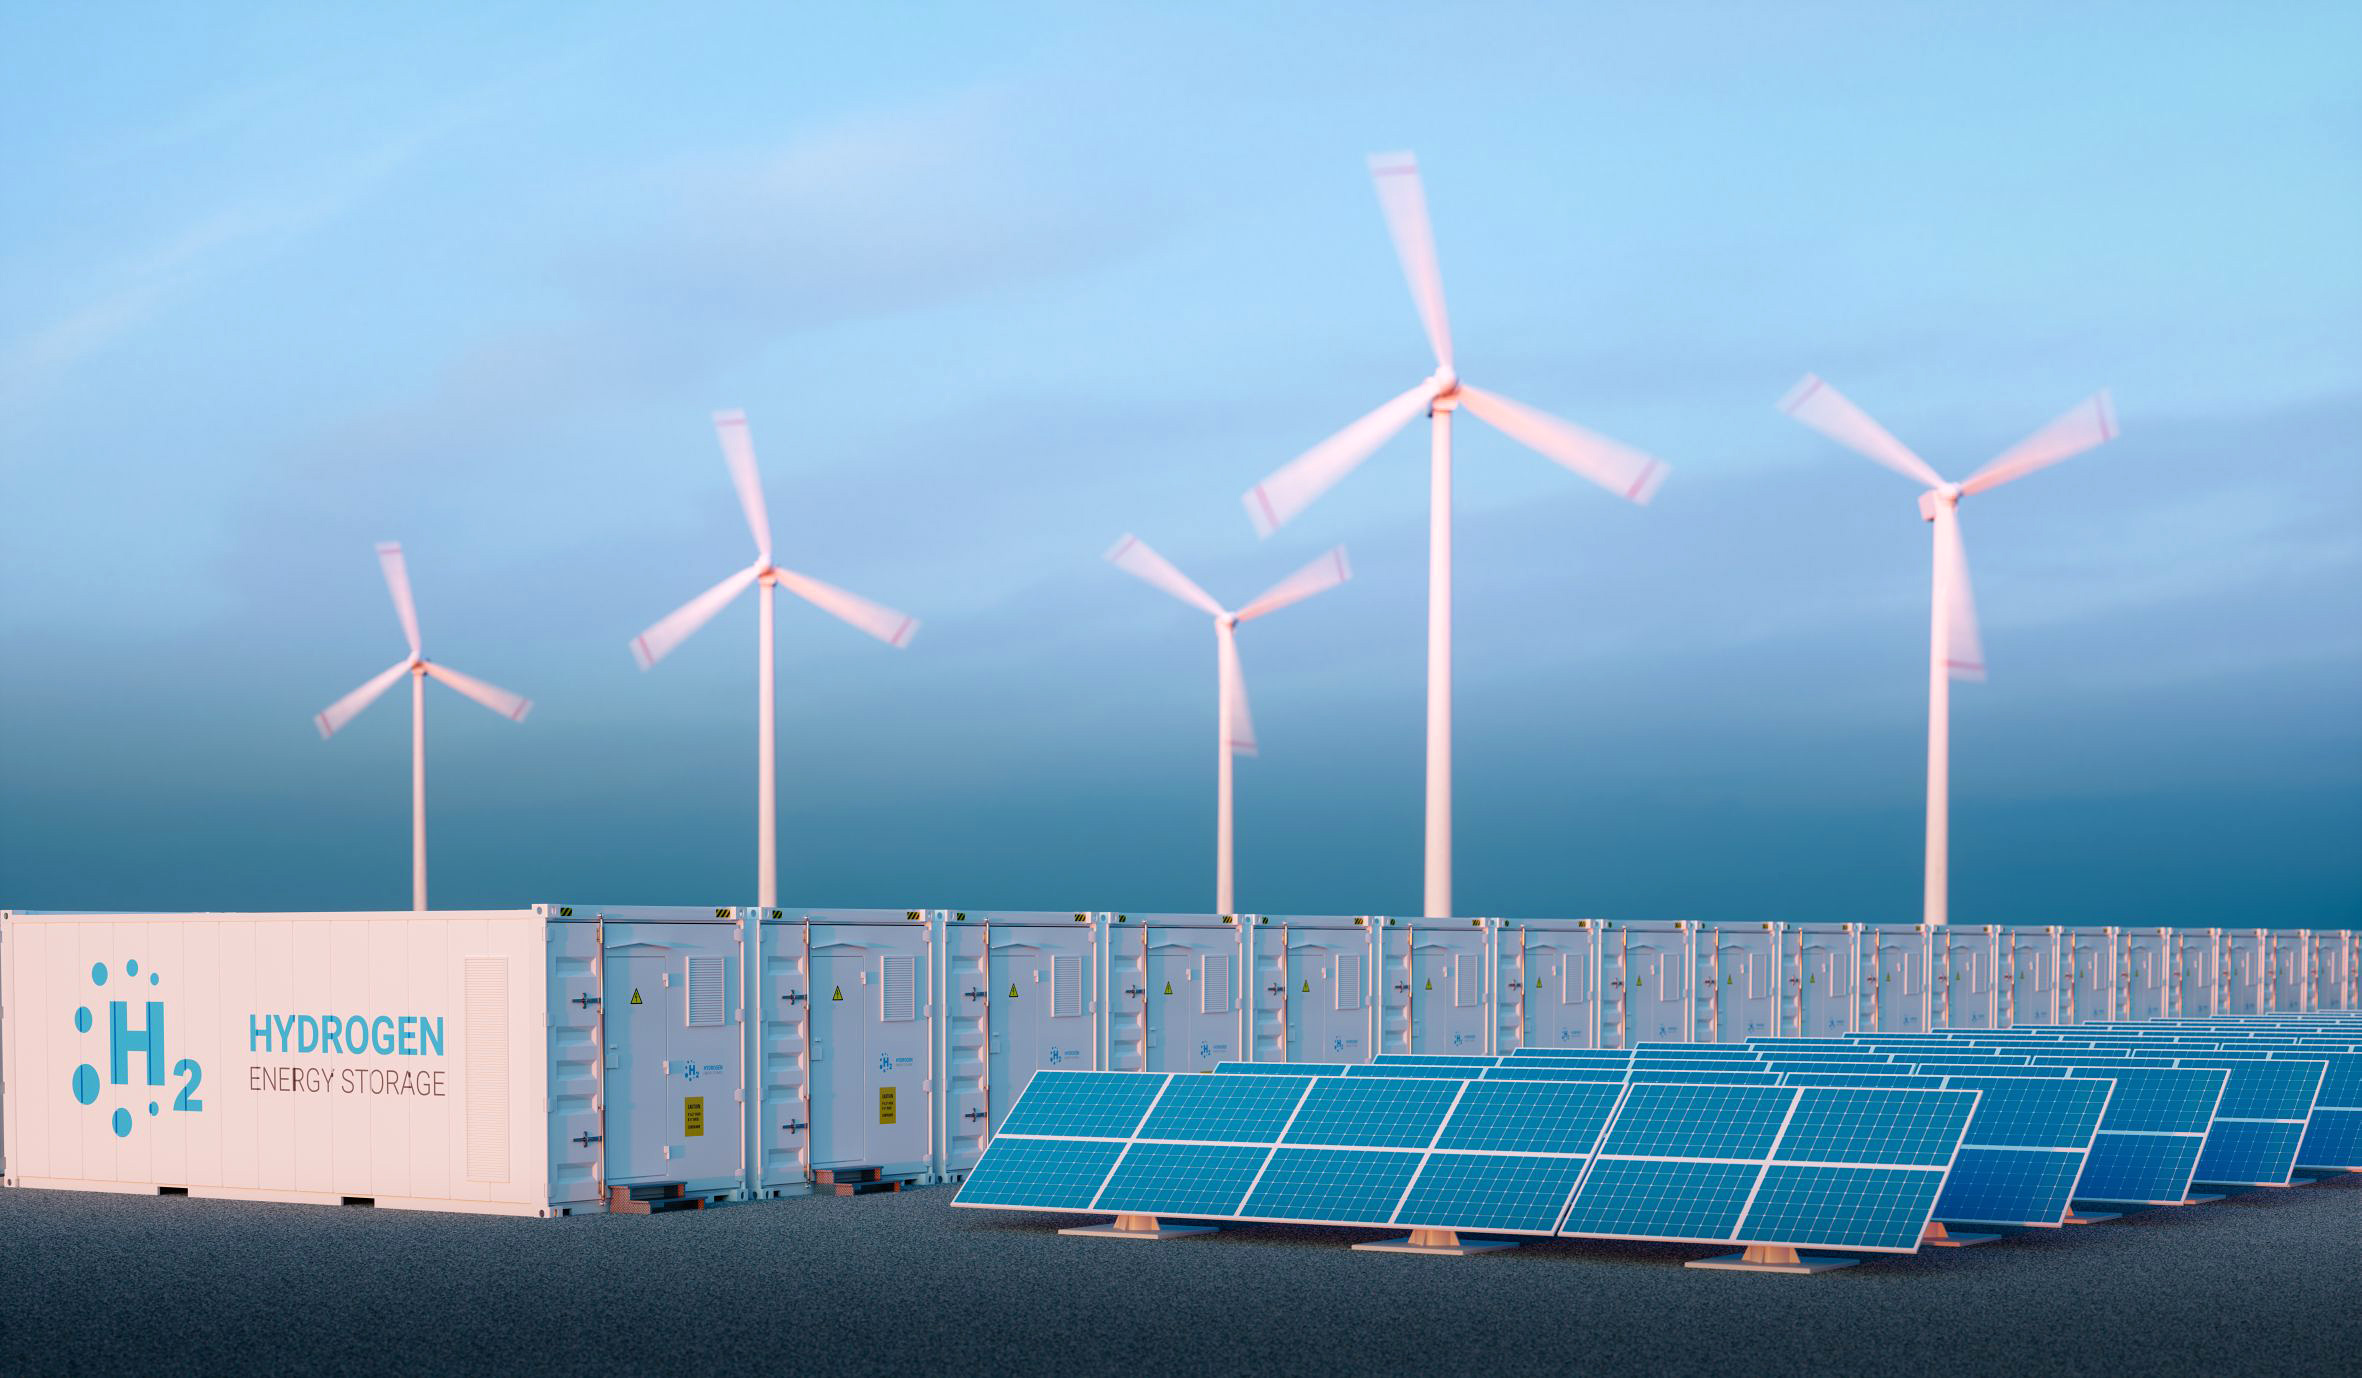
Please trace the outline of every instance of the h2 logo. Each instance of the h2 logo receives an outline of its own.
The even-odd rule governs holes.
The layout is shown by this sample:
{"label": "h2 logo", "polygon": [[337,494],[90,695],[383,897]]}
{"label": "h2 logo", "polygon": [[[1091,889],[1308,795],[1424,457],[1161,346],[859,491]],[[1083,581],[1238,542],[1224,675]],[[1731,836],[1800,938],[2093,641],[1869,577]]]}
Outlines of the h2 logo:
{"label": "h2 logo", "polygon": [[[107,1000],[106,1056],[107,1074],[103,1081],[97,1067],[88,1061],[77,1066],[72,1075],[72,1091],[79,1104],[95,1105],[105,1087],[132,1087],[131,1056],[138,1053],[142,1064],[142,1085],[159,1089],[146,1106],[149,1117],[161,1114],[163,1089],[168,1086],[165,1003],[158,999],[145,1000],[139,1027],[133,1027],[130,999]],[[183,1079],[170,1107],[177,1112],[200,1112],[204,1107],[197,1094],[202,1081],[202,1068],[193,1058],[169,1063],[169,1075]],[[131,1108],[119,1106],[112,1111],[111,1124],[116,1137],[129,1137],[135,1122]],[[93,1033],[95,1022],[91,1007],[83,1004],[73,1013],[77,1033]],[[112,974],[104,962],[92,966],[90,976],[93,987],[106,987]],[[141,974],[138,961],[124,963],[124,978],[135,979]],[[150,971],[147,978],[150,987],[160,986],[160,974]]]}

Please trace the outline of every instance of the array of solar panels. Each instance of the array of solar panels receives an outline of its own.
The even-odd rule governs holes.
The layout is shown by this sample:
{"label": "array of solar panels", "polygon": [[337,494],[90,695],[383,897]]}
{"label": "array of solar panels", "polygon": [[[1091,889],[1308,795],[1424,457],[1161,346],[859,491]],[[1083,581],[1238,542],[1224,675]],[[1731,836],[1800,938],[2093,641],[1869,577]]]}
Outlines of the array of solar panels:
{"label": "array of solar panels", "polygon": [[1039,1072],[953,1201],[970,1207],[1900,1252],[1915,1250],[1928,1223],[2058,1226],[2074,1203],[2182,1204],[2197,1186],[2287,1185],[2303,1170],[2362,1169],[2362,1021],[2314,1017],[1852,1036],[1828,1039],[1764,1038],[1732,1045],[1644,1043],[1627,1050],[1522,1050],[1505,1056],[1383,1055],[1374,1063],[1220,1064],[1217,1074]]}

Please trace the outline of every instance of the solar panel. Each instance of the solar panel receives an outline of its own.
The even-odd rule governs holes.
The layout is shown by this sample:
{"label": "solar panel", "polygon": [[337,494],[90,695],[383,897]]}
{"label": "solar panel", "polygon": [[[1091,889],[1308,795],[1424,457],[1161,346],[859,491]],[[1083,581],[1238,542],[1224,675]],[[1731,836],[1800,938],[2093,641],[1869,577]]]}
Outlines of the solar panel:
{"label": "solar panel", "polygon": [[1634,1084],[1611,1122],[1559,1232],[1572,1236],[1728,1243],[1786,1248],[1835,1246],[1893,1252],[1915,1251],[1979,1097],[1973,1092],[1911,1089]]}
{"label": "solar panel", "polygon": [[1635,1067],[1626,1078],[1634,1084],[1715,1084],[1739,1086],[1777,1086],[1779,1076],[1768,1071],[1732,1071],[1673,1069],[1649,1069]]}
{"label": "solar panel", "polygon": [[[2362,1168],[2362,1053],[2302,1054],[2323,1061],[2327,1070],[2297,1154],[2295,1167],[2308,1170],[2342,1170]],[[2283,1055],[2275,1052],[2271,1060],[2282,1060]]]}
{"label": "solar panel", "polygon": [[2186,1069],[2101,1063],[2072,1069],[2072,1076],[2110,1078],[2117,1085],[2073,1196],[2079,1200],[2179,1205],[2187,1200],[2198,1157],[2229,1073],[2216,1069]]}
{"label": "solar panel", "polygon": [[2287,1185],[2292,1180],[2294,1165],[2326,1071],[2326,1062],[2302,1059],[2270,1060],[2230,1057],[2187,1057],[2174,1060],[2173,1066],[2225,1069],[2229,1076],[2194,1170],[2193,1181],[2210,1185]]}
{"label": "solar panel", "polygon": [[1371,1060],[1376,1064],[1395,1065],[1413,1065],[1450,1068],[1493,1065],[1501,1059],[1488,1055],[1380,1053]]}
{"label": "solar panel", "polygon": [[1129,1137],[1163,1089],[1167,1078],[1162,1074],[1142,1074],[1095,1071],[1044,1071],[1037,1072],[1001,1126],[1002,1135],[1121,1139]]}
{"label": "solar panel", "polygon": [[1213,1070],[1218,1074],[1239,1073],[1304,1077],[1345,1074],[1348,1064],[1334,1063],[1261,1063],[1232,1061],[1218,1063]]}
{"label": "solar panel", "polygon": [[1613,1065],[1537,1065],[1530,1063],[1505,1063],[1498,1067],[1486,1069],[1480,1074],[1484,1080],[1536,1080],[1601,1081],[1622,1084],[1628,1069]]}
{"label": "solar panel", "polygon": [[1949,1076],[1946,1089],[1973,1089],[1982,1093],[1979,1106],[1937,1204],[1935,1216],[1943,1221],[2047,1227],[2063,1223],[2115,1087],[2111,1081],[2095,1078],[2052,1079],[1999,1076]]}

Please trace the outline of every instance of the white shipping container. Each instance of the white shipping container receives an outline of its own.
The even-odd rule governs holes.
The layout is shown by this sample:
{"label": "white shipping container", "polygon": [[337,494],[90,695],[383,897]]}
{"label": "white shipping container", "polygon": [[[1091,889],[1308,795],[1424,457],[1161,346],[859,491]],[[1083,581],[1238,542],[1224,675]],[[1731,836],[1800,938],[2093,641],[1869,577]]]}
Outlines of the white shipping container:
{"label": "white shipping container", "polygon": [[679,1183],[686,1195],[735,1195],[744,1185],[739,929],[737,910],[608,910],[546,905],[514,910],[367,913],[0,915],[0,1066],[8,1185],[542,1215],[602,1210],[608,1184]]}

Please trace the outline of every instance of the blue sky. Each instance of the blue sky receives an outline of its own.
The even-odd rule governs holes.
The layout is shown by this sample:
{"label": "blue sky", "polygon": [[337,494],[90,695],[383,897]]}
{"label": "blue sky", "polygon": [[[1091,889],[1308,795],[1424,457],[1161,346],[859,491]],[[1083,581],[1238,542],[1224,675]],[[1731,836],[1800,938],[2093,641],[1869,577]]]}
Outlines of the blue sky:
{"label": "blue sky", "polygon": [[1239,765],[1239,905],[1264,912],[1414,912],[1418,902],[1425,535],[1424,442],[1416,427],[1268,543],[1252,536],[1238,493],[1431,366],[1362,167],[1366,152],[1411,147],[1422,159],[1464,375],[1665,457],[1676,470],[1652,508],[1631,509],[1478,426],[1458,447],[1459,907],[1465,913],[1908,921],[1918,901],[1928,537],[1909,485],[1772,411],[1796,376],[1821,372],[1955,478],[2098,387],[2113,387],[2124,439],[1963,507],[1993,679],[1954,691],[1955,920],[2362,925],[2362,31],[2350,5],[1797,5],[1072,7],[449,7],[438,12],[15,6],[0,25],[0,904],[77,908],[379,907],[407,903],[407,724],[397,697],[323,745],[309,716],[402,651],[369,545],[406,543],[432,656],[537,699],[521,728],[438,690],[430,703],[430,837],[437,904],[752,900],[752,600],[643,675],[627,639],[749,556],[708,413],[748,410],[784,562],[924,618],[903,653],[782,602],[782,899],[803,904],[1199,910],[1211,897],[1214,664],[1204,620],[1099,562],[1116,535],[1135,530],[1223,599],[1242,599],[1341,540],[1359,577],[1241,634],[1263,757]]}

